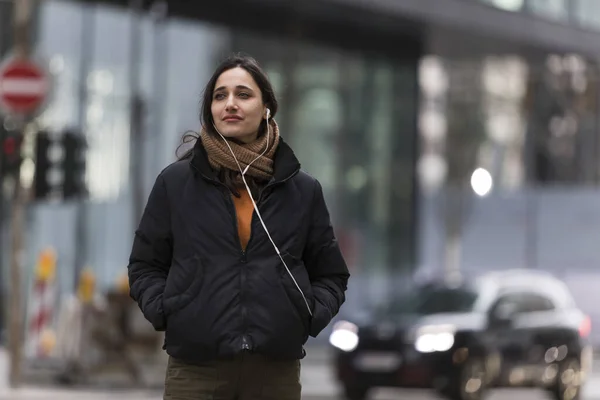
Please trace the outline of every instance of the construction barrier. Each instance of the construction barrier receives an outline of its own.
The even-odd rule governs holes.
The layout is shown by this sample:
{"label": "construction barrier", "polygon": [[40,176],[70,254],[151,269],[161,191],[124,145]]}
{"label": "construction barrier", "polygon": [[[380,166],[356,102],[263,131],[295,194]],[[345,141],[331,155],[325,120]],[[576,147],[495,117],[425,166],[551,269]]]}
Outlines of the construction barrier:
{"label": "construction barrier", "polygon": [[25,353],[28,358],[44,358],[50,355],[56,343],[56,337],[53,328],[53,322],[56,292],[55,279],[57,258],[55,251],[51,248],[46,248],[39,255],[35,271],[33,285],[28,303],[28,313],[25,349]]}

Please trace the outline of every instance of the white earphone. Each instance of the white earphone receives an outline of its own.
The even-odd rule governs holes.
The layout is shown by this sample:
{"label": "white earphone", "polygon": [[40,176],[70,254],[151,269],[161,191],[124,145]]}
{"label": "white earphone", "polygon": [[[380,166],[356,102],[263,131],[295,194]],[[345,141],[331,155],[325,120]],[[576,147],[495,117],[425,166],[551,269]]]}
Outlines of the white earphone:
{"label": "white earphone", "polygon": [[250,197],[252,204],[257,215],[266,234],[289,275],[300,293],[305,303],[310,316],[312,317],[312,311],[305,295],[284,260],[277,246],[273,240],[264,222],[245,178],[246,173],[252,164],[265,154],[269,146],[270,140],[270,126],[269,122],[270,114],[270,109],[266,107],[267,137],[266,146],[262,153],[258,156],[243,169],[242,168],[226,138],[223,136],[213,124],[215,131],[219,134],[226,144],[232,155],[241,173],[242,180]]}

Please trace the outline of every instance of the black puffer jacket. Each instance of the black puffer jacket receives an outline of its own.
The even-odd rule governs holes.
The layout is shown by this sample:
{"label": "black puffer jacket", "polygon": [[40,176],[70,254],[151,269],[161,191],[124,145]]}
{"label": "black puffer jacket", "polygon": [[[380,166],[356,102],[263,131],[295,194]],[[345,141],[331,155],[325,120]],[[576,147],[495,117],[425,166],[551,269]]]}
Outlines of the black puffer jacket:
{"label": "black puffer jacket", "polygon": [[238,238],[234,205],[227,187],[219,182],[209,164],[205,149],[198,139],[192,159],[179,161],[166,168],[157,178],[135,237],[128,267],[132,298],[137,301],[145,316],[157,330],[166,330],[165,341],[167,354],[192,363],[230,357],[244,350],[284,359],[298,359],[304,356],[303,346],[309,335],[316,337],[338,312],[344,300],[349,273],[337,243],[319,182],[300,170],[300,164],[290,148],[281,139],[274,161],[274,178],[263,190],[257,202],[264,221],[288,266],[306,297],[312,312],[311,318],[305,302],[275,251],[255,212],[251,223],[252,235],[244,253]]}

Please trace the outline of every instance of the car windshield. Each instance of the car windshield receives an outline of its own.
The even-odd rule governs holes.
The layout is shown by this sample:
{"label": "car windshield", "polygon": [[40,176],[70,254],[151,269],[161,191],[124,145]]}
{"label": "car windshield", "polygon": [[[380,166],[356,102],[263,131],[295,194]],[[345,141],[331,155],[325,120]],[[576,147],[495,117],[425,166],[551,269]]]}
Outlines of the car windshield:
{"label": "car windshield", "polygon": [[425,287],[418,289],[397,297],[386,306],[379,310],[388,315],[409,314],[428,315],[440,313],[449,313],[468,312],[473,311],[478,295],[476,291],[463,287],[458,288],[436,287]]}

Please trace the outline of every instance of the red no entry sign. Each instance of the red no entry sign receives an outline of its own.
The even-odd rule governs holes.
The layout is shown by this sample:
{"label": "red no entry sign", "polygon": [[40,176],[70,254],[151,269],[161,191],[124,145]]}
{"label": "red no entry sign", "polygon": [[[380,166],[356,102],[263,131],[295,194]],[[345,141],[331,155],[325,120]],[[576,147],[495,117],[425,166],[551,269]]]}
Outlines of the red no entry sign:
{"label": "red no entry sign", "polygon": [[5,112],[9,114],[22,114],[29,115],[36,112],[45,101],[49,90],[49,77],[43,69],[31,61],[13,59],[0,67],[0,107]]}

